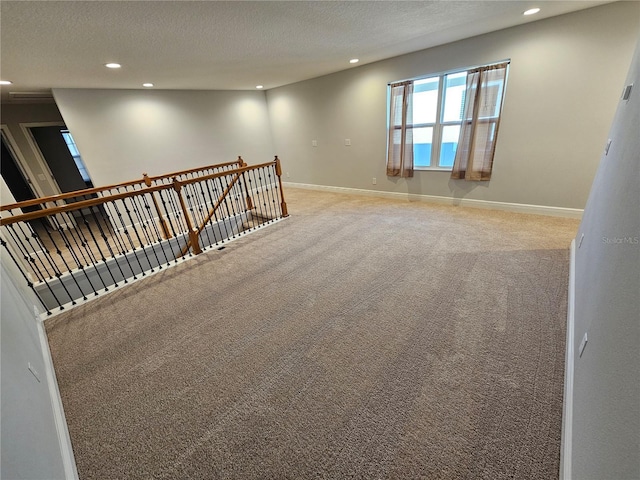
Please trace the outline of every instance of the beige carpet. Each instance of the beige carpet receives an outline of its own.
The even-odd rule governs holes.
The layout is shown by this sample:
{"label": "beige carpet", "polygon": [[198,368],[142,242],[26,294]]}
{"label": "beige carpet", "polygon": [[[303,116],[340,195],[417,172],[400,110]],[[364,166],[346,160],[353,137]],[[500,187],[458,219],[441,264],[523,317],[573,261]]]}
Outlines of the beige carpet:
{"label": "beige carpet", "polygon": [[571,220],[286,189],[290,218],[229,244],[225,250],[210,252],[48,320],[46,324],[80,479],[185,479],[189,478],[280,479],[549,479],[558,478],[560,443],[569,244],[578,224]]}

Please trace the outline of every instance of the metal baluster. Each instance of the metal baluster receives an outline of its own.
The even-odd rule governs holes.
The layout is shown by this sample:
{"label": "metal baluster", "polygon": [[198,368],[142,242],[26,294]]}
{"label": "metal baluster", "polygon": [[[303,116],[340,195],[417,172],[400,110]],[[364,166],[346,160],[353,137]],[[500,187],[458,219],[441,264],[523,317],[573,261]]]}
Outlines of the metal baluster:
{"label": "metal baluster", "polygon": [[[144,269],[135,251],[135,247],[127,228],[122,217],[122,214],[114,200],[113,204],[124,235],[128,239],[131,250],[127,250],[124,254],[127,257],[130,252],[134,252],[134,256],[144,277]],[[138,279],[133,269],[132,270],[133,280]]]}
{"label": "metal baluster", "polygon": [[[45,252],[44,256],[50,266],[53,273],[49,274],[51,279],[57,277],[58,269],[49,251],[46,247],[40,240],[39,236],[35,230],[28,223],[24,224],[21,222],[17,224],[29,246],[34,253],[38,250],[31,244],[30,237],[34,238],[40,248],[39,250]],[[45,265],[40,256],[36,256],[41,262],[48,274],[49,270]],[[31,235],[26,235],[23,229],[23,225],[26,225]]]}
{"label": "metal baluster", "polygon": [[[228,195],[225,195],[222,200],[222,204],[220,205],[224,204],[226,215],[223,216],[223,221],[225,224],[225,230],[227,230],[227,238],[236,238],[234,233],[232,229],[231,231],[232,235],[231,237],[228,236],[228,231],[226,228],[226,219],[231,217],[231,215],[228,203]],[[223,177],[219,177],[217,178],[220,184],[220,187],[221,195],[223,194],[228,184],[225,186],[222,181]]]}
{"label": "metal baluster", "polygon": [[[151,261],[150,261],[136,227],[135,228],[135,223],[131,215],[131,211],[128,206],[126,200],[128,199],[124,199],[123,203],[125,211],[131,223],[131,228],[135,234],[138,241],[150,267],[151,267]],[[142,271],[142,276],[146,276],[146,272],[142,265],[140,264]],[[135,246],[133,250],[135,253]],[[138,256],[136,253],[136,259]],[[140,262],[138,258],[138,264]],[[150,270],[153,271],[153,269]]]}
{"label": "metal baluster", "polygon": [[[49,258],[47,259],[51,262],[55,272],[55,277],[57,277],[60,284],[62,286],[73,305],[75,305],[75,301],[62,279],[62,273],[52,256],[51,257],[49,250],[45,246],[43,242],[40,242],[44,250]],[[68,271],[70,270],[60,250],[52,236],[49,231],[49,227],[44,218],[40,218],[41,222],[58,255],[59,255]],[[77,284],[75,277],[71,275],[73,279]],[[37,235],[35,231],[33,235]],[[82,290],[80,289],[80,290],[82,294]]]}
{"label": "metal baluster", "polygon": [[[50,220],[54,223],[54,226],[64,245],[76,264],[78,269],[81,270],[94,291],[96,291],[87,273],[70,243],[65,234],[64,235],[65,230],[60,224],[55,216],[49,216]],[[72,272],[73,268],[66,261],[60,249],[55,242],[46,224],[44,227],[59,256],[77,287],[84,300],[88,300],[86,296]],[[44,224],[47,219],[41,219]]]}
{"label": "metal baluster", "polygon": [[[213,209],[217,200],[214,194],[211,190],[211,184],[213,183],[211,179],[203,181],[207,189],[207,193],[212,210]],[[216,223],[221,238],[222,236],[222,227],[219,223],[217,213],[217,209],[213,211],[213,217]],[[218,238],[214,230],[215,245],[218,245]],[[215,183],[214,185],[214,191],[215,189]]]}
{"label": "metal baluster", "polygon": [[[54,277],[49,272],[46,266],[40,257],[36,255],[34,256],[30,255],[29,250],[22,241],[21,237],[16,231],[13,223],[6,226],[10,236],[18,247],[21,253],[40,282],[46,283],[47,279],[44,277],[48,276],[50,280]],[[39,260],[44,269],[44,273],[37,265],[36,260]],[[30,243],[28,247],[31,247]]]}
{"label": "metal baluster", "polygon": [[[82,219],[82,224],[87,230],[93,241],[93,243],[96,247],[99,253],[101,261],[104,263],[106,260],[104,255],[94,234],[89,222],[83,212],[81,208],[75,211],[77,211],[80,215]],[[95,256],[95,252],[89,247],[89,243],[87,241],[87,246],[89,250],[93,255],[89,257],[92,259],[92,265],[97,276],[100,280],[103,285],[105,292],[108,291],[108,287],[106,283],[102,277],[98,268],[98,257]],[[96,296],[99,294],[97,290],[92,284],[92,287]],[[115,278],[114,281],[115,284]]]}
{"label": "metal baluster", "polygon": [[[39,260],[43,267],[46,275],[50,275],[47,268],[39,257],[33,257],[23,242],[19,233],[17,233],[12,223],[11,224],[6,225],[6,231],[8,231],[15,244],[23,258],[27,263],[34,274],[43,282],[45,277],[36,264],[36,258]],[[10,211],[11,216],[14,216],[13,211]]]}
{"label": "metal baluster", "polygon": [[[224,244],[226,239],[227,240],[230,238],[228,232],[227,225],[224,219],[225,218],[223,212],[221,215],[222,209],[222,200],[220,197],[222,194],[223,190],[219,191],[214,178],[210,180],[212,187],[213,185],[214,201],[216,203],[218,203],[218,208],[214,211],[214,216],[219,227],[218,227],[221,234],[221,243]],[[220,203],[217,202],[220,201]]]}
{"label": "metal baluster", "polygon": [[[207,216],[209,216],[207,205],[207,199],[203,187],[203,181],[199,181],[196,188],[196,184],[194,184],[194,188],[199,189],[199,196],[201,199],[201,203],[205,208],[207,212]],[[202,229],[207,237],[207,248],[215,243],[217,244],[217,240],[214,232],[213,242],[209,231],[210,230],[204,222],[204,215],[203,217]],[[210,217],[206,224],[212,224]],[[211,208],[213,208],[213,204],[211,204]]]}
{"label": "metal baluster", "polygon": [[[260,211],[258,213],[258,207],[256,210],[259,216],[261,217],[259,221],[260,221],[259,226],[262,227],[264,223],[264,219],[268,217],[266,210],[266,204],[263,186],[262,179],[260,174],[259,169],[253,169],[252,172],[254,180],[256,184],[256,190],[258,197],[258,203]],[[257,175],[257,180],[255,179]]]}
{"label": "metal baluster", "polygon": [[[126,242],[118,228],[115,219],[117,216],[117,208],[114,203],[115,202],[110,201],[103,204],[105,208],[105,212],[109,220],[109,229],[111,233],[111,237],[115,239],[115,243],[118,248],[118,253],[121,255],[125,255],[127,251]],[[108,193],[112,194],[111,189]]]}
{"label": "metal baluster", "polygon": [[252,192],[256,200],[253,203],[253,208],[255,215],[252,215],[254,226],[253,228],[256,229],[261,227],[261,223],[258,221],[257,216],[259,215],[260,203],[260,194],[259,185],[257,185],[255,177],[255,169],[252,169],[246,172],[248,178],[249,186],[249,191]]}
{"label": "metal baluster", "polygon": [[[168,266],[170,265],[170,261],[162,244],[162,234],[158,228],[157,224],[154,220],[154,217],[151,211],[151,207],[148,202],[147,195],[153,195],[153,193],[149,194],[141,195],[141,199],[144,204],[144,208],[147,210],[151,225],[152,225],[154,230],[156,234],[157,241],[160,246],[162,252],[164,256]],[[157,213],[161,216],[160,212]],[[159,264],[159,268],[163,268],[160,266]]]}
{"label": "metal baluster", "polygon": [[[45,303],[40,295],[35,288],[33,283],[27,276],[9,248],[6,241],[0,238],[0,245],[5,248],[8,253],[10,257],[14,262],[25,279],[28,285],[33,291],[36,296],[40,301],[46,311],[47,315],[51,315],[52,313]],[[45,282],[45,284],[54,298],[61,310],[64,308],[59,300],[51,288],[49,284]]]}
{"label": "metal baluster", "polygon": [[[145,220],[140,214],[138,210],[138,205],[142,205],[139,197],[141,196],[137,195],[132,198],[134,207],[134,211],[139,220],[142,224],[143,228],[143,233],[145,237],[147,244],[150,248],[157,262],[158,269],[162,269],[162,263],[159,258],[157,254],[153,245],[153,240],[150,235],[148,231],[148,223],[156,223],[151,220]],[[140,207],[142,212],[144,212],[144,208]],[[155,268],[151,268],[151,272],[153,272]]]}
{"label": "metal baluster", "polygon": [[271,202],[271,206],[270,210],[271,214],[269,223],[273,222],[278,217],[276,205],[276,201],[274,193],[274,181],[273,183],[274,177],[274,166],[270,166],[265,169],[268,180],[267,181],[268,189],[267,187],[268,192],[268,196]]}
{"label": "metal baluster", "polygon": [[[102,211],[98,205],[93,206],[89,207],[90,211],[95,223],[98,227],[100,235],[104,242],[111,256],[119,270],[124,279],[125,278],[124,273],[121,268],[116,258],[113,250],[109,242],[109,236],[105,233],[105,229],[103,229],[100,220],[96,214],[95,209],[102,215],[100,215],[105,223],[105,227],[109,227],[105,220]],[[118,287],[118,284],[110,269],[107,264],[107,269],[112,277],[115,287]],[[106,266],[107,261],[103,256],[102,260]]]}
{"label": "metal baluster", "polygon": [[[201,202],[194,184],[188,183],[190,184],[183,184],[183,190],[186,194],[187,200],[190,206],[190,210],[192,213],[192,218],[198,230],[199,236],[204,231],[207,236],[209,246],[211,243],[210,239],[205,223],[205,215],[203,212],[203,202]],[[190,175],[191,179],[196,178],[192,172],[186,176],[188,180]]]}

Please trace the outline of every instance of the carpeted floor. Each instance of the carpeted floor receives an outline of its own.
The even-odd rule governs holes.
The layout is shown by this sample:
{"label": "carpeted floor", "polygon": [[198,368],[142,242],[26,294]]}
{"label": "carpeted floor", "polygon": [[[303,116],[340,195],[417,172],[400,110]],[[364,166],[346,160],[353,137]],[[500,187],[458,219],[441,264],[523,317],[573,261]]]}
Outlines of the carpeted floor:
{"label": "carpeted floor", "polygon": [[290,218],[232,243],[48,320],[46,324],[80,479],[185,479],[189,478],[278,479],[557,479],[560,445],[569,243],[579,224],[573,220],[286,189]]}

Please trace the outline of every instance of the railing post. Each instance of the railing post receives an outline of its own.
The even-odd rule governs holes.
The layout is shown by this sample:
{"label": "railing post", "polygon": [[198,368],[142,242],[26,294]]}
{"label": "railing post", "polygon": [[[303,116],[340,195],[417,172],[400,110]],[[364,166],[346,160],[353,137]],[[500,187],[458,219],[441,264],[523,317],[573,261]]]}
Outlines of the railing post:
{"label": "railing post", "polygon": [[281,200],[281,208],[283,218],[288,216],[287,206],[284,198],[284,194],[282,186],[282,182],[281,178],[282,174],[281,164],[280,160],[276,154],[275,158],[276,174],[278,178],[279,187]]}
{"label": "railing post", "polygon": [[196,255],[202,253],[201,247],[200,247],[198,239],[198,230],[193,227],[184,199],[181,193],[182,186],[178,179],[175,176],[173,179],[173,188],[177,193],[179,200],[185,219],[188,228],[189,242],[193,250]]}
{"label": "railing post", "polygon": [[[172,238],[168,227],[166,221],[162,215],[161,211],[154,192],[152,192],[151,195],[152,199],[156,212],[158,216],[160,227],[163,234],[163,238],[167,239]],[[152,183],[147,174],[148,173],[143,173],[143,179],[146,186],[150,187]]]}

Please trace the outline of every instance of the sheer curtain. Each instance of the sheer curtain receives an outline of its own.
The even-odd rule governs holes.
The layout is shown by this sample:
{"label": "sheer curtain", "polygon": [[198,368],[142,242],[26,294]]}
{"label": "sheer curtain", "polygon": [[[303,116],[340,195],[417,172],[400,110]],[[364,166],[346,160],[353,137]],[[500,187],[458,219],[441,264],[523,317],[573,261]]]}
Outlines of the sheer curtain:
{"label": "sheer curtain", "polygon": [[390,114],[388,132],[387,175],[390,176],[413,177],[413,171],[413,81],[406,81],[397,83],[391,84]]}
{"label": "sheer curtain", "polygon": [[492,166],[499,126],[501,109],[508,63],[502,63],[469,70],[467,74],[465,101],[463,117],[451,178],[472,181],[485,181],[491,178]]}

